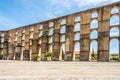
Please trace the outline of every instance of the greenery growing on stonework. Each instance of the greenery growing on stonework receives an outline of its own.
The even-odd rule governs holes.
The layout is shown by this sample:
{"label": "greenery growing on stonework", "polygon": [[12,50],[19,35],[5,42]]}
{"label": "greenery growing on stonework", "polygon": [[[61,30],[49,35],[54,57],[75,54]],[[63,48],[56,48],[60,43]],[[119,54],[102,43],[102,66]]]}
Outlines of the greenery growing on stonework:
{"label": "greenery growing on stonework", "polygon": [[94,53],[94,51],[93,49],[91,56],[91,60],[97,60],[97,54]]}
{"label": "greenery growing on stonework", "polygon": [[111,61],[119,61],[119,56],[117,55],[111,55],[110,58]]}
{"label": "greenery growing on stonework", "polygon": [[33,57],[34,57],[34,61],[37,61],[40,56],[38,55],[40,54],[34,54]]}
{"label": "greenery growing on stonework", "polygon": [[51,60],[53,55],[53,53],[49,51],[45,53],[45,58],[46,56],[47,60]]}
{"label": "greenery growing on stonework", "polygon": [[40,57],[37,53],[36,55],[35,53],[34,58],[39,58]]}
{"label": "greenery growing on stonework", "polygon": [[63,49],[62,52],[62,60],[64,60],[65,55]]}
{"label": "greenery growing on stonework", "polygon": [[45,57],[52,57],[53,53],[49,51],[45,53]]}

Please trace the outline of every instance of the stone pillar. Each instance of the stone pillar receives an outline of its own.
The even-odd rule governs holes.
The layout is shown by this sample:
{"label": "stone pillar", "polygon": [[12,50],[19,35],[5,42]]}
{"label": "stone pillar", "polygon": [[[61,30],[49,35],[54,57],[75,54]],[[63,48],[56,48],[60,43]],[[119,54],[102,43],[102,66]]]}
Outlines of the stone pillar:
{"label": "stone pillar", "polygon": [[8,56],[7,60],[13,60],[14,56],[14,45],[10,44],[12,45],[9,45],[8,52]]}
{"label": "stone pillar", "polygon": [[60,30],[59,29],[55,29],[54,32],[53,47],[53,60],[58,61],[59,60],[60,52],[60,41],[59,43],[60,39],[60,35],[58,34],[60,34]]}
{"label": "stone pillar", "polygon": [[36,39],[32,40],[32,56],[31,54],[32,60],[34,59],[34,55],[37,54],[38,54],[38,41],[39,40]]}
{"label": "stone pillar", "polygon": [[99,23],[99,29],[98,30],[99,34],[98,39],[98,61],[109,61],[109,36],[110,24],[110,20],[111,14],[110,16],[111,11],[111,7],[110,6],[108,7],[101,8],[101,21]]}
{"label": "stone pillar", "polygon": [[89,61],[89,57],[90,45],[90,29],[89,24],[84,24],[82,25],[81,26],[81,30],[80,34],[81,32],[80,41],[80,60],[83,61]]}
{"label": "stone pillar", "polygon": [[89,55],[90,43],[89,34],[84,34],[86,35],[81,35],[81,40],[80,41],[81,45],[80,54],[80,60],[83,61],[89,61]]}
{"label": "stone pillar", "polygon": [[20,60],[21,52],[21,44],[18,44],[15,48],[15,60]]}
{"label": "stone pillar", "polygon": [[41,38],[42,39],[41,50],[41,59],[42,61],[47,60],[45,58],[45,54],[48,50],[48,26],[49,25],[45,24],[43,26],[43,34]]}
{"label": "stone pillar", "polygon": [[23,60],[23,54],[25,49],[22,45],[21,56],[20,60]]}
{"label": "stone pillar", "polygon": [[109,32],[99,32],[99,36],[98,43],[99,44],[98,49],[98,61],[109,61]]}
{"label": "stone pillar", "polygon": [[40,56],[38,60],[41,61],[41,47],[39,45],[39,50],[38,48],[39,52],[38,55]]}
{"label": "stone pillar", "polygon": [[[120,37],[119,38],[119,63],[120,61]],[[120,33],[119,31],[119,36],[120,34]],[[120,29],[118,30],[120,31]]]}
{"label": "stone pillar", "polygon": [[73,34],[74,27],[72,25],[68,25],[67,27],[66,25],[66,49],[65,60],[68,61],[72,61],[73,57],[73,54],[74,42],[73,43],[74,33]]}
{"label": "stone pillar", "polygon": [[29,49],[31,49],[28,51],[30,51],[29,55],[30,53],[30,62],[32,59],[32,48],[31,45]]}
{"label": "stone pillar", "polygon": [[[119,22],[119,63],[120,61],[120,20]],[[120,4],[119,7],[120,9]],[[120,16],[120,13],[119,14]]]}
{"label": "stone pillar", "polygon": [[8,54],[8,42],[6,40],[3,44],[3,59],[6,60],[7,60]]}

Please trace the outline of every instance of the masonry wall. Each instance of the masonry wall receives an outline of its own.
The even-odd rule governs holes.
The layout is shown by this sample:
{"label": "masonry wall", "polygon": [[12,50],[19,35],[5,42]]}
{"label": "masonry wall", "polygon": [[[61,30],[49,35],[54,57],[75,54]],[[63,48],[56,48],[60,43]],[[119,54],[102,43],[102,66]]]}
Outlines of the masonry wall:
{"label": "masonry wall", "polygon": [[[64,53],[64,60],[69,61],[75,60],[75,55],[78,54],[80,58],[78,59],[81,61],[89,61],[90,59],[90,43],[94,40],[98,42],[98,49],[97,51],[98,61],[109,61],[109,57],[110,53],[109,52],[110,40],[112,40],[114,38],[119,40],[119,44],[120,42],[120,38],[119,36],[115,37],[110,37],[110,31],[112,28],[116,28],[120,29],[120,22],[116,25],[110,26],[110,18],[115,15],[119,16],[119,20],[120,19],[120,2],[119,2],[105,6],[100,7],[76,13],[65,16],[50,20],[34,24],[18,28],[6,31],[0,31],[1,38],[0,41],[0,51],[2,58],[2,59],[11,60],[32,60],[34,59],[34,55],[38,53],[40,56],[39,60],[46,60],[45,55],[46,52],[49,51],[54,52],[53,57],[52,59],[56,61],[61,60],[62,60],[63,56],[62,58],[63,51]],[[93,32],[94,30],[98,32],[98,37],[99,38],[93,39],[90,38],[92,30]],[[91,30],[91,23],[93,20],[97,20],[98,22],[98,28],[92,28]],[[75,51],[75,47],[73,46],[77,43],[80,43],[80,49],[79,51]],[[115,8],[119,9],[119,12],[117,13],[111,14],[111,10],[114,8]],[[74,31],[75,27],[76,24],[80,24],[80,31]],[[80,39],[74,40],[76,34],[80,34]],[[93,13],[97,13],[98,15],[97,17],[93,18],[91,18],[91,17]],[[76,17],[80,17],[80,20],[75,21]],[[65,29],[64,28],[62,33],[61,31],[62,27],[65,27]],[[61,37],[65,36],[65,40],[61,40],[64,39]],[[64,51],[62,46],[66,47],[65,48]]]}

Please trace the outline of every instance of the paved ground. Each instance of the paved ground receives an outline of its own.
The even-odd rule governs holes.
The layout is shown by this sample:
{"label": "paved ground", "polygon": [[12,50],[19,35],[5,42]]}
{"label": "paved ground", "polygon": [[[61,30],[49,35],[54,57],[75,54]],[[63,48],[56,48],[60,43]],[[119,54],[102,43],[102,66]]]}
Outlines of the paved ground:
{"label": "paved ground", "polygon": [[120,62],[42,62],[24,61],[0,61],[0,80],[120,80]]}

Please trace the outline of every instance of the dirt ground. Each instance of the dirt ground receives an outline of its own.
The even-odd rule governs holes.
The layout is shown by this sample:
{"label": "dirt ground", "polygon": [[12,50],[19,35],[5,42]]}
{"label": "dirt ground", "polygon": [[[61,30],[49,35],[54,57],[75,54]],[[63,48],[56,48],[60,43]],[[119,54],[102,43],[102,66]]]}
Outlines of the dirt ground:
{"label": "dirt ground", "polygon": [[1,60],[0,63],[0,80],[120,80],[120,62],[64,62],[60,61],[52,62],[51,61],[47,62],[43,61],[36,62],[30,61],[7,61]]}

